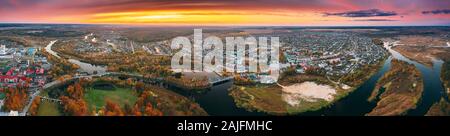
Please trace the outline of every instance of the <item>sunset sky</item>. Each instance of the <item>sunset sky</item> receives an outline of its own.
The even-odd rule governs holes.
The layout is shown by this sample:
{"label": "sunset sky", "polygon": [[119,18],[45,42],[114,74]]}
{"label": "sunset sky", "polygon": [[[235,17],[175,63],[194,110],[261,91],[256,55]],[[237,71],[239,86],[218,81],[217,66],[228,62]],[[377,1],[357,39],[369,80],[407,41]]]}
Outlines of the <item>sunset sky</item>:
{"label": "sunset sky", "polygon": [[259,25],[328,26],[350,26],[383,25],[450,25],[450,0],[248,0],[246,1],[242,0],[0,0],[0,23],[53,23],[98,24],[127,24],[150,25]]}

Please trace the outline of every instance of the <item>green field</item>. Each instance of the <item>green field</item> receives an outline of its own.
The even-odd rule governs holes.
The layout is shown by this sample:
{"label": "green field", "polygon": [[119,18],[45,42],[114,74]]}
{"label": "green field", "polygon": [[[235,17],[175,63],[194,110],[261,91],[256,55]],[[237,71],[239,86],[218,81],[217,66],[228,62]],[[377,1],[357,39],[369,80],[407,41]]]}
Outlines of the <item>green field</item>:
{"label": "green field", "polygon": [[[58,110],[59,105],[58,103],[43,101],[41,101],[40,105],[39,103],[39,108],[37,114],[37,116],[61,116],[62,114],[59,110],[59,108]],[[46,92],[42,92],[41,95],[44,96],[48,97],[48,94]]]}
{"label": "green field", "polygon": [[125,103],[129,103],[131,105],[135,103],[138,97],[137,96],[133,90],[125,88],[117,88],[113,90],[104,90],[89,88],[91,89],[87,89],[84,98],[88,105],[90,111],[95,105],[96,109],[98,109],[102,108],[106,104],[105,100],[109,100],[120,105],[122,107],[123,107]]}
{"label": "green field", "polygon": [[61,116],[61,114],[59,110],[58,109],[58,104],[56,103],[44,101],[40,103],[38,111],[37,116]]}

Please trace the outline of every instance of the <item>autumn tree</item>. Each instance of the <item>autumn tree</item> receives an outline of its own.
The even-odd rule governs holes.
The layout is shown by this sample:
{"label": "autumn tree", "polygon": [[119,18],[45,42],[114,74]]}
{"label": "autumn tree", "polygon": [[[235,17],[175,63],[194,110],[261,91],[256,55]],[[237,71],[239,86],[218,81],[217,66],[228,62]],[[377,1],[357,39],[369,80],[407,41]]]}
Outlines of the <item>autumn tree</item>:
{"label": "autumn tree", "polygon": [[158,105],[158,103],[156,101],[152,100],[151,93],[149,90],[145,90],[140,96],[136,102],[132,110],[135,116],[162,116],[163,114],[160,110],[154,107],[154,105]]}
{"label": "autumn tree", "polygon": [[145,88],[145,84],[142,82],[137,82],[135,86],[136,93],[137,91],[140,95],[142,92],[142,90],[143,92]]}
{"label": "autumn tree", "polygon": [[124,113],[119,105],[115,103],[110,101],[111,100],[106,100],[106,104],[103,111],[104,111],[104,115],[107,116],[124,116]]}
{"label": "autumn tree", "polygon": [[8,90],[6,92],[6,97],[4,101],[4,109],[8,111],[12,110],[15,111],[21,111],[24,107],[26,104],[27,99],[28,97],[26,93],[26,88],[21,87],[19,86],[20,87],[6,89]]}
{"label": "autumn tree", "polygon": [[29,111],[29,114],[33,116],[37,115],[40,103],[41,103],[40,97],[38,95],[33,101],[30,107],[28,113]]}
{"label": "autumn tree", "polygon": [[73,85],[74,86],[70,85],[67,89],[67,92],[69,97],[73,99],[82,99],[84,96],[84,90],[80,82],[78,82]]}
{"label": "autumn tree", "polygon": [[68,86],[67,90],[66,91],[68,95],[69,96],[61,96],[60,99],[62,103],[64,111],[66,114],[76,116],[84,116],[89,114],[88,110],[87,105],[83,98],[84,96],[84,90],[81,82],[78,82],[73,85]]}
{"label": "autumn tree", "polygon": [[133,108],[127,101],[124,105],[124,110],[123,110],[125,115],[133,115],[134,113],[133,112]]}
{"label": "autumn tree", "polygon": [[88,110],[87,105],[85,101],[81,99],[72,99],[66,96],[61,96],[60,99],[63,106],[64,112],[69,115],[74,116],[83,116],[88,115]]}

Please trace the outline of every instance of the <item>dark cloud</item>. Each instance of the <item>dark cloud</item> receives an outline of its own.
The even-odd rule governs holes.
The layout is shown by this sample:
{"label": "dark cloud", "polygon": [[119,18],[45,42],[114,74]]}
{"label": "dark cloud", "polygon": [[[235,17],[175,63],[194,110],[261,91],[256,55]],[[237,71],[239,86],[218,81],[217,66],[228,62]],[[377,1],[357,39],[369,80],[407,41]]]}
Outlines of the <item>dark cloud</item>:
{"label": "dark cloud", "polygon": [[368,9],[370,10],[365,10],[351,11],[335,13],[324,13],[325,16],[333,16],[350,17],[368,17],[385,16],[396,16],[397,14],[396,12],[392,11],[384,11],[377,9]]}
{"label": "dark cloud", "polygon": [[355,21],[397,21],[399,20],[385,19],[360,19],[356,20],[352,20]]}
{"label": "dark cloud", "polygon": [[422,14],[450,14],[450,9],[443,9],[441,10],[436,10],[426,11],[422,11]]}

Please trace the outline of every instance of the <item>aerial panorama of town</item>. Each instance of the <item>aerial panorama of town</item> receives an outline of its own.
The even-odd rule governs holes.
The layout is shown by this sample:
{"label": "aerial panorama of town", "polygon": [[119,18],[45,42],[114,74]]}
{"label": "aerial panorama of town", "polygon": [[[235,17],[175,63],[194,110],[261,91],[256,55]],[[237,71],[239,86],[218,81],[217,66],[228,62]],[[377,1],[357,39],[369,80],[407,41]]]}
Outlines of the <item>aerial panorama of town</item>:
{"label": "aerial panorama of town", "polygon": [[364,2],[349,0],[342,3],[330,0],[308,1],[283,1],[258,0],[247,2],[221,0],[215,1],[158,1],[125,0],[109,1],[8,0],[0,1],[0,116],[271,116],[450,116],[450,8],[450,1],[426,0],[370,1]]}
{"label": "aerial panorama of town", "polygon": [[275,80],[270,77],[268,71],[249,72],[242,70],[221,73],[200,71],[178,72],[171,68],[171,59],[178,50],[171,48],[171,40],[176,37],[185,36],[192,40],[194,27],[142,27],[107,25],[70,25],[2,24],[0,34],[0,104],[2,116],[179,116],[236,115],[332,115],[378,116],[413,115],[449,115],[450,107],[448,100],[450,92],[450,27],[203,27],[203,36],[214,35],[225,41],[225,37],[279,37],[280,44],[279,55],[280,76]]}

